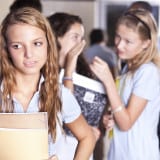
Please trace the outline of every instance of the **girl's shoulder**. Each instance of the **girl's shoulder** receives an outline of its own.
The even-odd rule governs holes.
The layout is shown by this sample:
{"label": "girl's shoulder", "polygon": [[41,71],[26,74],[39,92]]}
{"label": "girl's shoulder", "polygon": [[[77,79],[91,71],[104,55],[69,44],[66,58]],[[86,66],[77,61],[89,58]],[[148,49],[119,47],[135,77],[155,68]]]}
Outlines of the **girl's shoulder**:
{"label": "girl's shoulder", "polygon": [[62,104],[62,113],[61,111],[63,119],[63,120],[65,123],[69,123],[72,122],[80,116],[81,112],[80,106],[79,105],[75,97],[69,89],[64,86],[65,85],[60,84],[60,96]]}
{"label": "girl's shoulder", "polygon": [[149,81],[154,80],[152,81],[156,80],[157,82],[160,81],[160,70],[154,63],[150,62],[148,63],[142,64],[136,71],[134,74],[133,78],[135,81],[140,80],[146,81],[151,80]]}
{"label": "girl's shoulder", "polygon": [[152,62],[147,62],[149,63],[145,63],[140,66],[140,68],[147,67],[151,68],[149,67],[153,68],[151,67],[155,68],[159,68],[156,66],[157,65]]}
{"label": "girl's shoulder", "polygon": [[147,73],[145,72],[149,73],[156,72],[158,73],[160,70],[157,65],[156,65],[152,62],[150,62],[148,63],[143,64],[137,69],[136,73],[143,72]]}

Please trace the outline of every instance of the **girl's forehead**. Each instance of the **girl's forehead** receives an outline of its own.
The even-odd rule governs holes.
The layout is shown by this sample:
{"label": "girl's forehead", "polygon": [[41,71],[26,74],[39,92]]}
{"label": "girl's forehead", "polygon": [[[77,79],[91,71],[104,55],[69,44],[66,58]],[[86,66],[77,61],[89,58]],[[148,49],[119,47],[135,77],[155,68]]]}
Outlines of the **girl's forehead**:
{"label": "girl's forehead", "polygon": [[138,32],[135,28],[130,27],[124,24],[120,24],[117,28],[116,32],[122,36],[127,38],[136,39],[140,39],[140,36]]}
{"label": "girl's forehead", "polygon": [[16,24],[9,26],[6,31],[6,37],[8,41],[16,41],[18,42],[23,41],[23,42],[35,40],[41,38],[46,39],[46,35],[44,31],[41,29],[37,27],[31,25],[25,24]]}
{"label": "girl's forehead", "polygon": [[117,31],[126,32],[137,34],[138,34],[134,27],[131,27],[125,24],[119,24],[117,27]]}
{"label": "girl's forehead", "polygon": [[10,32],[14,34],[15,33],[19,34],[23,32],[23,33],[27,33],[26,34],[30,32],[35,33],[39,33],[44,34],[44,32],[41,28],[28,24],[23,23],[21,24],[22,23],[19,23],[15,24],[8,26],[7,31],[6,29],[7,33],[11,33]]}
{"label": "girl's forehead", "polygon": [[84,26],[83,25],[78,23],[75,23],[71,25],[68,31],[69,32],[82,32],[83,31],[84,33]]}

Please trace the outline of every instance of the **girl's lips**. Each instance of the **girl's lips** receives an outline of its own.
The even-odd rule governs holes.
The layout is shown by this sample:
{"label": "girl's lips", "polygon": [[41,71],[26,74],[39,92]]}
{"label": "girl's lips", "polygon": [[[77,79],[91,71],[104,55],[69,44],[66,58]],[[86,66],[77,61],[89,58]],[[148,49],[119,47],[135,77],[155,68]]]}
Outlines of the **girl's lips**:
{"label": "girl's lips", "polygon": [[24,65],[27,67],[33,67],[36,63],[36,61],[30,61],[28,62],[24,62]]}
{"label": "girl's lips", "polygon": [[122,52],[118,50],[117,51],[116,49],[116,53],[119,54]]}
{"label": "girl's lips", "polygon": [[122,51],[118,51],[117,49],[117,54],[120,55],[124,54],[123,53]]}

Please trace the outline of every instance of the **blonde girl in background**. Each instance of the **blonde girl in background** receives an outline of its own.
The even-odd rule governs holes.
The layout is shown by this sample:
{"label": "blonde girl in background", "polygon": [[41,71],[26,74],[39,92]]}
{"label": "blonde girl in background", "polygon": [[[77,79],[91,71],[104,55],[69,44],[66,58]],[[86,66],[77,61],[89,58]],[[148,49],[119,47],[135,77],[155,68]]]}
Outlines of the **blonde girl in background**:
{"label": "blonde girl in background", "polygon": [[[159,67],[160,63],[159,58],[157,44],[157,26],[153,17],[150,12],[140,9],[138,10],[132,10],[128,11],[121,16],[118,21],[116,29],[115,44],[119,58],[126,61],[128,63],[124,68],[122,76],[120,78],[119,87],[119,91],[117,91],[116,85],[108,66],[106,63],[97,57],[95,58],[90,66],[92,70],[103,83],[106,89],[107,94],[109,99],[114,120],[115,120],[114,133],[109,150],[109,153],[107,159],[110,160],[156,160],[160,159],[160,153],[158,145],[157,127],[158,123],[160,108],[160,78]],[[107,116],[104,125],[108,126]]]}

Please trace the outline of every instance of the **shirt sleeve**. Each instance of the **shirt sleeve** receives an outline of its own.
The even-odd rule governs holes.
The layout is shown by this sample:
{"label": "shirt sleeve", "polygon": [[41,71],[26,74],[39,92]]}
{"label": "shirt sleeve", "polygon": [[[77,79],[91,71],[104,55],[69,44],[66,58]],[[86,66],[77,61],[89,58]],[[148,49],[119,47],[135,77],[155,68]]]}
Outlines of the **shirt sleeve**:
{"label": "shirt sleeve", "polygon": [[160,87],[159,89],[160,83],[160,75],[159,71],[155,65],[151,63],[147,63],[149,64],[145,64],[140,67],[136,73],[135,71],[134,80],[134,86],[133,93],[138,96],[139,96],[148,100],[151,100],[155,98],[160,92]]}
{"label": "shirt sleeve", "polygon": [[65,88],[67,87],[62,86],[62,119],[64,123],[70,123],[77,119],[80,115],[81,114],[81,110],[79,105],[76,99],[69,89]]}

